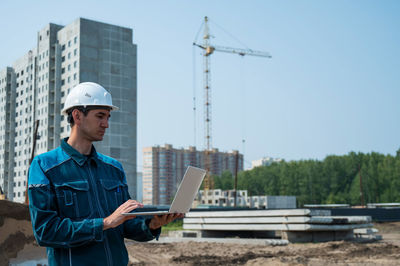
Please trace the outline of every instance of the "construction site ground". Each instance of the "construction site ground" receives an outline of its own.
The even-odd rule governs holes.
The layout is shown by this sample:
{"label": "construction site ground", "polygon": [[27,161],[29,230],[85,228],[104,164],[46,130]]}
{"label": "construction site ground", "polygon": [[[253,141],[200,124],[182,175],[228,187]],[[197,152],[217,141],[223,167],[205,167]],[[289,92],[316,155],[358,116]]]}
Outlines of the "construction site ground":
{"label": "construction site ground", "polygon": [[[174,240],[178,242],[169,242],[162,238],[158,241],[143,243],[126,240],[131,265],[322,265],[326,266],[333,265],[400,265],[400,222],[387,222],[385,223],[374,223],[374,227],[378,229],[384,240],[370,243],[349,242],[345,241],[320,243],[294,244],[290,243],[282,246],[275,246],[256,241],[237,239],[237,241],[220,239],[216,242],[192,241],[183,238]],[[47,265],[45,248],[37,246],[33,236],[27,206],[6,201],[0,201],[0,265]]]}
{"label": "construction site ground", "polygon": [[189,242],[185,241],[172,243],[165,243],[162,241],[154,241],[146,243],[139,243],[131,241],[126,241],[130,257],[131,265],[325,265],[323,266],[336,265],[400,265],[400,222],[388,222],[386,223],[375,223],[374,227],[378,229],[380,234],[383,236],[383,240],[370,243],[361,243],[357,242],[341,241],[321,243],[291,244],[283,246],[276,246],[256,244],[252,244],[248,241],[245,245],[239,240],[237,244],[229,241],[229,243],[195,242]]}

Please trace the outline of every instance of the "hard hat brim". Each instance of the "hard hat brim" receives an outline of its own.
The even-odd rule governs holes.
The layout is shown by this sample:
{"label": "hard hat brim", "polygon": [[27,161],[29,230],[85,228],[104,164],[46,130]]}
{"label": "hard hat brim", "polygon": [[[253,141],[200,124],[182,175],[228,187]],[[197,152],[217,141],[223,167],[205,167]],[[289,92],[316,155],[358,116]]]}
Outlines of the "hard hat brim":
{"label": "hard hat brim", "polygon": [[81,106],[85,107],[94,106],[99,107],[95,109],[103,109],[100,107],[105,107],[105,109],[110,109],[110,111],[115,111],[119,110],[119,107],[112,105],[94,105],[96,104],[91,105],[87,104],[85,105],[81,104],[83,105],[76,105],[66,108],[64,108],[61,112],[62,115],[68,115],[68,110],[71,110],[77,107],[81,107]]}

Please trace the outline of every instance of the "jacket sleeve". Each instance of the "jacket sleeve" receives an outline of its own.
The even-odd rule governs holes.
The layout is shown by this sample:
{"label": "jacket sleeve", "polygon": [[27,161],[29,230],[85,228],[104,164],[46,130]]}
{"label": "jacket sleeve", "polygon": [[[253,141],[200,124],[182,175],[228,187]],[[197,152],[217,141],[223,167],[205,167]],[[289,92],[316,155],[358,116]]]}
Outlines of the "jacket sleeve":
{"label": "jacket sleeve", "polygon": [[42,169],[38,158],[34,158],[29,170],[29,187],[28,191],[29,199],[29,207],[34,235],[39,245],[50,247],[64,247],[64,248],[80,246],[92,241],[103,241],[103,218],[87,219],[80,221],[74,221],[68,218],[62,218],[58,216],[56,197],[54,192],[51,188],[49,181]]}
{"label": "jacket sleeve", "polygon": [[[136,218],[126,221],[123,226],[124,237],[133,240],[143,242],[153,240],[155,237],[158,241],[161,231],[161,227],[155,230],[151,230],[148,226],[151,219],[151,217],[146,218],[142,216],[137,216]],[[131,198],[128,191],[127,186],[125,186],[123,190],[124,202]],[[126,184],[126,179],[123,171],[123,183]]]}
{"label": "jacket sleeve", "polygon": [[140,216],[133,219],[129,220],[124,223],[124,237],[130,239],[137,241],[143,242],[153,240],[154,238],[158,239],[161,232],[161,228],[159,228],[155,230],[150,230],[148,226],[150,219],[146,219]]}

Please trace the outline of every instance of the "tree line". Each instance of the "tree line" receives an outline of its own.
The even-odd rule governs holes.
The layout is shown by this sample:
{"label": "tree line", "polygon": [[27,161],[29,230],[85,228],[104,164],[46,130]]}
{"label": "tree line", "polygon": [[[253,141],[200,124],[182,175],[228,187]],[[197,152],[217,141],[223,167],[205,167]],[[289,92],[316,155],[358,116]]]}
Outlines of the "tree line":
{"label": "tree line", "polygon": [[[293,195],[297,197],[298,207],[307,204],[341,204],[360,205],[370,203],[377,203],[400,202],[400,150],[398,150],[396,156],[386,155],[374,152],[368,154],[351,152],[347,155],[339,156],[333,155],[327,156],[323,161],[315,160],[285,161],[240,172],[237,178],[237,189],[242,190],[247,190],[249,196],[264,195]],[[226,171],[220,176],[214,176],[214,188],[219,188],[225,190],[234,188],[234,178],[230,171]]]}

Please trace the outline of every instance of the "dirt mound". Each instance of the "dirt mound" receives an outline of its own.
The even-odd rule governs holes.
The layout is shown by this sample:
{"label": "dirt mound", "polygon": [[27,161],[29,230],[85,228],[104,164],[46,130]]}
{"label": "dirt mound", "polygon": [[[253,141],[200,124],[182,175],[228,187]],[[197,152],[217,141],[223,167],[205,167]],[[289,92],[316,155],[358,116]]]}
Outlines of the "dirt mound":
{"label": "dirt mound", "polygon": [[400,257],[400,240],[399,227],[392,228],[390,224],[388,227],[395,231],[386,230],[392,237],[391,241],[382,241],[371,243],[362,243],[341,241],[321,243],[291,244],[284,246],[271,246],[244,244],[197,242],[159,243],[155,241],[147,243],[139,243],[131,241],[127,241],[127,245],[131,260],[132,265],[256,265],[322,265],[326,266],[337,265],[399,265]]}
{"label": "dirt mound", "polygon": [[30,220],[29,210],[27,205],[17,203],[4,200],[0,200],[0,265],[8,265],[11,259],[17,258],[24,262],[24,249],[28,246],[34,246],[36,252],[40,253],[40,256],[43,256],[43,248],[38,247],[35,241]]}
{"label": "dirt mound", "polygon": [[1,225],[1,218],[5,217],[9,218],[13,218],[17,220],[26,220],[30,221],[30,217],[29,210],[27,205],[13,202],[5,200],[0,200],[0,227]]}
{"label": "dirt mound", "polygon": [[271,258],[274,256],[271,254],[256,254],[250,251],[238,257],[239,256],[226,257],[222,261],[220,256],[210,255],[184,256],[174,257],[170,260],[175,263],[187,263],[191,264],[196,263],[200,265],[242,265],[251,260],[260,258]]}

